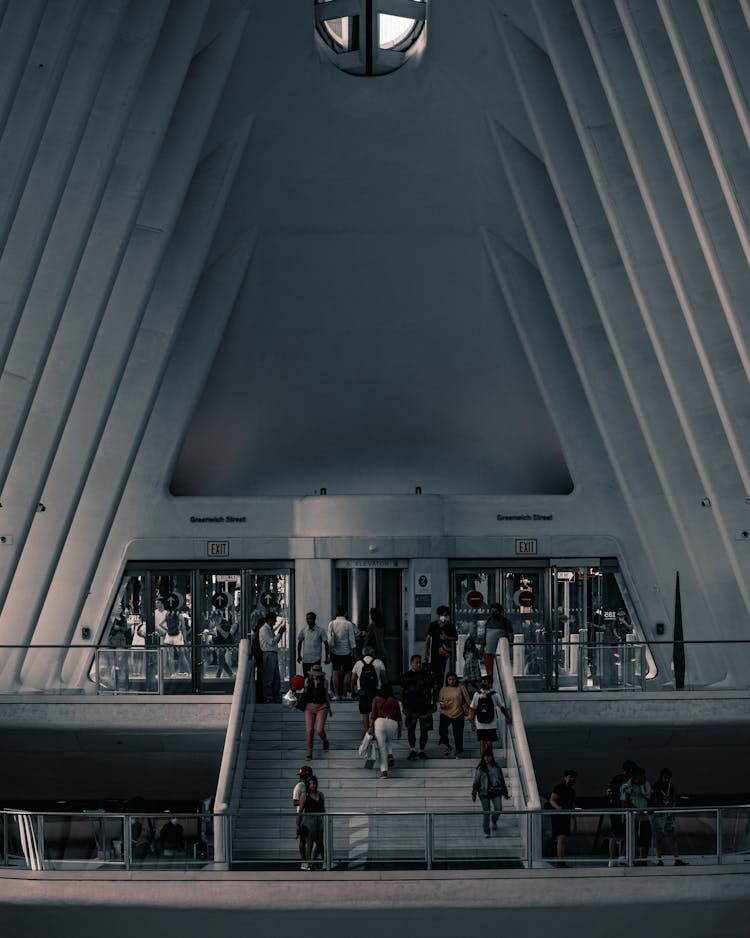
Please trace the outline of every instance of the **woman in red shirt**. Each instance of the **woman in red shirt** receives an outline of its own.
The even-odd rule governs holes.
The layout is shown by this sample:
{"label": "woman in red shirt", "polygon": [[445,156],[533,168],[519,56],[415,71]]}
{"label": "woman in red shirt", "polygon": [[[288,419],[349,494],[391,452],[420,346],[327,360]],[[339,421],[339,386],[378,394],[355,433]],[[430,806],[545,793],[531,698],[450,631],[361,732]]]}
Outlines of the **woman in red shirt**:
{"label": "woman in red shirt", "polygon": [[378,742],[380,761],[380,778],[388,778],[388,769],[394,765],[394,759],[391,749],[393,737],[401,738],[402,732],[402,718],[400,706],[394,696],[391,684],[386,682],[379,690],[374,699],[370,719],[370,725]]}

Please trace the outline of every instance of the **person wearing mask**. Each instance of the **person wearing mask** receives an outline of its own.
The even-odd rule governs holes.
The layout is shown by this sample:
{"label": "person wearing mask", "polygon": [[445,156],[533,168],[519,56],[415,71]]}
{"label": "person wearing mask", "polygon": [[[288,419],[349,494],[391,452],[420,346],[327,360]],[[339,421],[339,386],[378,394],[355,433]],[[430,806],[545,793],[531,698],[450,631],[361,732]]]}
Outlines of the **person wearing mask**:
{"label": "person wearing mask", "polygon": [[[422,657],[417,654],[411,656],[409,669],[401,677],[401,702],[404,712],[410,750],[408,760],[419,759],[428,759],[425,750],[429,732],[434,727],[432,714],[436,711],[434,679],[431,672],[422,668]],[[417,749],[416,734],[417,723],[420,728],[419,746]]]}
{"label": "person wearing mask", "polygon": [[331,659],[333,667],[332,682],[335,700],[341,700],[349,693],[354,651],[357,643],[354,625],[347,617],[345,608],[339,605],[336,617],[329,622],[327,632]]}
{"label": "person wearing mask", "polygon": [[262,693],[264,701],[277,703],[281,702],[280,687],[280,674],[278,660],[279,644],[284,634],[286,627],[284,623],[276,630],[276,615],[273,611],[266,615],[265,620],[258,633],[259,647],[262,657]]}
{"label": "person wearing mask", "polygon": [[429,664],[435,683],[438,688],[443,686],[445,673],[448,662],[451,660],[458,638],[456,627],[449,619],[449,607],[442,605],[437,607],[437,619],[430,623],[427,633],[425,645],[425,659]]}
{"label": "person wearing mask", "polygon": [[514,639],[514,634],[511,622],[503,613],[503,606],[498,603],[493,603],[490,608],[490,615],[485,624],[484,636],[479,653],[484,655],[486,673],[492,678],[494,672],[495,656],[498,642],[504,636],[512,646]]}
{"label": "person wearing mask", "polygon": [[392,753],[392,741],[394,737],[400,739],[402,734],[402,720],[401,709],[398,702],[393,695],[392,687],[387,681],[378,690],[374,699],[370,716],[370,722],[379,747],[380,771],[380,778],[388,778],[388,769],[394,766],[394,757]]}

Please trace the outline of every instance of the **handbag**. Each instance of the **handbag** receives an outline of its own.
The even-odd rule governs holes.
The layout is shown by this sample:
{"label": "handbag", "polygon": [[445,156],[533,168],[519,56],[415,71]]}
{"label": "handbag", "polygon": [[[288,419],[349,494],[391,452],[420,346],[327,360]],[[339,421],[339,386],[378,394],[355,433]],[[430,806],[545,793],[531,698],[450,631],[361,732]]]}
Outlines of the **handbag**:
{"label": "handbag", "polygon": [[306,708],[307,702],[307,694],[303,691],[299,696],[296,701],[296,709],[303,712]]}

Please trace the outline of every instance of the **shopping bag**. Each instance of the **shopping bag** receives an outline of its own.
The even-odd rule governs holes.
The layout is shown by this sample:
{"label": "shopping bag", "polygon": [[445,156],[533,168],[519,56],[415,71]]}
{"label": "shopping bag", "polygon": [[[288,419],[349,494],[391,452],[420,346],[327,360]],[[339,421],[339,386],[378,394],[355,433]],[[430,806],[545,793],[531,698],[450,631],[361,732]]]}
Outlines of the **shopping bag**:
{"label": "shopping bag", "polygon": [[364,765],[365,769],[372,769],[379,758],[379,749],[377,741],[375,737],[371,737],[369,746],[367,750]]}
{"label": "shopping bag", "polygon": [[369,733],[365,733],[358,750],[358,755],[362,758],[366,758],[369,750],[370,744],[373,738]]}

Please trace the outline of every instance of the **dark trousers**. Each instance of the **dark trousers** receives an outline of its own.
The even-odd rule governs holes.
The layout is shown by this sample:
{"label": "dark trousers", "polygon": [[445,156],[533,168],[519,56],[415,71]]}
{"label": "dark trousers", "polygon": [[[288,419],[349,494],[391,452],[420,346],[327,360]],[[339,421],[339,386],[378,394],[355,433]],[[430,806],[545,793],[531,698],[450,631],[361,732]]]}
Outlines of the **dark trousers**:
{"label": "dark trousers", "polygon": [[450,718],[443,714],[440,714],[439,723],[439,740],[440,744],[448,746],[448,729],[452,726],[453,732],[454,744],[456,753],[463,753],[463,742],[465,718],[463,714],[455,718]]}

